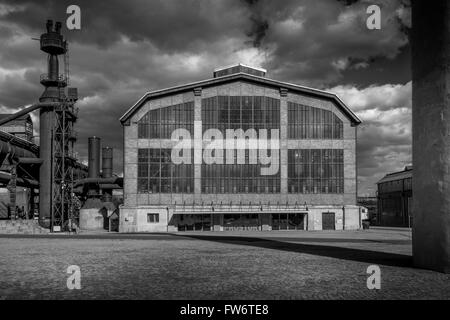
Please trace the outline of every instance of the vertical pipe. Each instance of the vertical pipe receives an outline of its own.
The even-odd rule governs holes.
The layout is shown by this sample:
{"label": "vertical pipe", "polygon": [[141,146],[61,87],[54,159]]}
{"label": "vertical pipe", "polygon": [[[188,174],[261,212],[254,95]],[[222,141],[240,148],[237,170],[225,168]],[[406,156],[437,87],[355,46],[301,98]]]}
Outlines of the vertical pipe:
{"label": "vertical pipe", "polygon": [[58,81],[59,72],[59,68],[58,57],[55,55],[49,55],[48,58],[48,77],[49,79],[54,81]]}
{"label": "vertical pipe", "polygon": [[[102,149],[102,177],[105,178],[111,178],[113,173],[113,148],[109,147],[106,147]],[[112,202],[112,189],[106,189],[108,190],[103,190],[103,201],[106,202]]]}
{"label": "vertical pipe", "polygon": [[110,178],[112,177],[113,167],[113,149],[110,147],[105,147],[103,148],[102,149],[102,177],[105,178]]}
{"label": "vertical pipe", "polygon": [[[89,137],[88,142],[88,178],[100,178],[100,153],[101,139],[98,137],[92,136],[94,137]],[[97,185],[90,185],[88,192],[88,197],[93,198],[98,197],[100,193]]]}
{"label": "vertical pipe", "polygon": [[35,190],[33,186],[31,189],[30,187],[30,201],[29,208],[30,212],[28,214],[28,219],[34,219],[35,205]]}
{"label": "vertical pipe", "polygon": [[53,111],[49,108],[42,108],[40,111],[40,150],[39,148],[40,157],[43,161],[40,167],[39,176],[39,182],[40,186],[39,191],[39,223],[42,227],[49,228],[50,226],[50,220],[52,208],[51,202],[52,202],[51,196],[52,178],[52,135]]}
{"label": "vertical pipe", "polygon": [[88,177],[91,178],[96,178],[100,177],[100,151],[101,139],[98,137],[92,136],[94,137],[89,137],[88,142]]}

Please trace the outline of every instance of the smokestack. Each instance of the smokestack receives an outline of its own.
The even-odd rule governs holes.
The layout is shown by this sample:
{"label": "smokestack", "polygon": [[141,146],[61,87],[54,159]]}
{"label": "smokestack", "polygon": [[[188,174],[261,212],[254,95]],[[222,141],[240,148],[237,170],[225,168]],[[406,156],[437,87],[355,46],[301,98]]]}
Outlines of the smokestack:
{"label": "smokestack", "polygon": [[48,58],[48,76],[49,80],[56,81],[58,81],[59,75],[59,66],[58,57],[55,55],[50,55]]}
{"label": "smokestack", "polygon": [[[102,149],[102,177],[105,178],[111,178],[113,174],[113,148],[109,147],[106,147]],[[106,202],[112,202],[112,190],[103,190],[103,201]]]}
{"label": "smokestack", "polygon": [[102,177],[104,178],[108,178],[112,177],[113,171],[113,148],[109,147],[105,147],[103,148],[102,149]]}
{"label": "smokestack", "polygon": [[61,30],[62,26],[61,22],[56,22],[55,27],[55,32],[59,34],[61,33]]}
{"label": "smokestack", "polygon": [[48,33],[52,32],[53,25],[53,21],[51,20],[47,20],[46,26],[47,32]]}
{"label": "smokestack", "polygon": [[88,177],[91,178],[99,178],[100,176],[100,153],[101,139],[98,137],[92,136],[94,137],[89,137],[88,142]]}

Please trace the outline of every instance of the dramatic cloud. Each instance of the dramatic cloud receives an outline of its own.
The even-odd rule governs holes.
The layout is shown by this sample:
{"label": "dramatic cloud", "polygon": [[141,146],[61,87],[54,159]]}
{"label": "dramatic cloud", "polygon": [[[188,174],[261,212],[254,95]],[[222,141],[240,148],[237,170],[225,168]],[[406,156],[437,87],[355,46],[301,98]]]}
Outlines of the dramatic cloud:
{"label": "dramatic cloud", "polygon": [[411,124],[411,81],[403,85],[391,85],[373,86],[362,89],[351,86],[337,86],[329,90],[337,93],[346,104],[351,107],[363,121],[362,125],[358,128],[358,135],[357,156],[360,193],[375,193],[375,183],[387,173],[401,170],[407,165],[411,164],[411,145],[412,141]]}
{"label": "dramatic cloud", "polygon": [[[400,71],[387,67],[391,63],[397,63],[408,45],[406,32],[410,23],[409,5],[407,0],[385,1],[288,0],[284,1],[254,0],[233,0],[217,1],[183,0],[75,1],[0,0],[0,107],[3,112],[12,112],[18,108],[36,102],[43,90],[38,80],[40,75],[45,72],[46,57],[39,49],[39,43],[34,41],[45,29],[45,20],[50,18],[65,22],[67,5],[74,4],[80,5],[82,16],[82,31],[62,30],[70,42],[70,85],[78,88],[80,97],[77,105],[80,110],[76,127],[79,133],[77,148],[81,160],[87,159],[87,137],[93,135],[102,136],[103,144],[116,147],[115,160],[116,171],[122,172],[122,132],[118,118],[147,91],[211,77],[213,68],[239,62],[267,68],[269,78],[338,91],[365,122],[360,131],[359,157],[361,180],[367,187],[379,176],[390,170],[395,159],[406,162],[409,156],[407,137],[410,133],[406,128],[410,122],[410,85],[391,85],[401,81],[390,81]],[[367,30],[366,25],[366,9],[369,4],[379,4],[382,11],[382,30]],[[371,79],[370,86],[360,83],[362,78]]]}
{"label": "dramatic cloud", "polygon": [[[409,14],[408,3],[399,1],[362,1],[346,6],[341,2],[335,1],[287,1],[281,6],[274,2],[259,1],[256,10],[263,11],[259,15],[265,17],[269,26],[259,46],[268,53],[269,57],[265,65],[271,71],[271,75],[298,83],[319,86],[335,83],[340,80],[342,71],[352,68],[363,69],[368,67],[370,61],[378,57],[394,59],[401,49],[408,41],[406,35],[403,31],[409,22],[408,18]],[[381,8],[381,30],[369,30],[366,26],[367,15],[366,10],[369,4],[379,4]]]}

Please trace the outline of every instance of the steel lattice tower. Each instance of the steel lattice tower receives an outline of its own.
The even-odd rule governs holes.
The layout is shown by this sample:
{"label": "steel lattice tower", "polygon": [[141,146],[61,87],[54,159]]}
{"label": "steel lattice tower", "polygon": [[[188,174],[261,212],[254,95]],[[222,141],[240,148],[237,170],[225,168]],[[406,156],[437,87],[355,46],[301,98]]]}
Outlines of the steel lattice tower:
{"label": "steel lattice tower", "polygon": [[41,84],[45,86],[45,90],[41,97],[39,102],[58,102],[57,106],[40,109],[40,158],[44,159],[40,171],[40,200],[39,207],[40,213],[52,231],[62,231],[67,230],[74,217],[73,188],[75,159],[73,155],[73,148],[76,137],[73,126],[77,119],[77,111],[74,107],[77,97],[76,88],[69,88],[66,96],[66,89],[68,81],[67,67],[64,75],[59,75],[59,68],[58,55],[67,54],[68,46],[61,33],[61,23],[57,22],[53,30],[53,23],[50,19],[47,23],[47,33],[42,34],[40,40],[41,50],[48,54],[48,73],[41,76]]}

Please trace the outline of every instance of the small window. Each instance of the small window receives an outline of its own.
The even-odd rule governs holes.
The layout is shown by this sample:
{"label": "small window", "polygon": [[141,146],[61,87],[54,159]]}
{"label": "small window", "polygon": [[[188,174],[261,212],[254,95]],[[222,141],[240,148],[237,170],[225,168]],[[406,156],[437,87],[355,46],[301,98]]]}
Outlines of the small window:
{"label": "small window", "polygon": [[159,214],[149,213],[147,215],[147,222],[150,223],[159,223]]}

